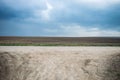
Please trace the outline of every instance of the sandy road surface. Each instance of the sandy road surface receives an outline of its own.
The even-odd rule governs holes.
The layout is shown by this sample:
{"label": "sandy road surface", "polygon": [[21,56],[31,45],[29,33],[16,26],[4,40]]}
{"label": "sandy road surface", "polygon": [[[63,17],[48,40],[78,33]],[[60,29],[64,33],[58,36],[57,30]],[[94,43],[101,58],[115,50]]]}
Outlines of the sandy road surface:
{"label": "sandy road surface", "polygon": [[0,80],[120,80],[120,47],[43,47],[23,46],[0,46]]}

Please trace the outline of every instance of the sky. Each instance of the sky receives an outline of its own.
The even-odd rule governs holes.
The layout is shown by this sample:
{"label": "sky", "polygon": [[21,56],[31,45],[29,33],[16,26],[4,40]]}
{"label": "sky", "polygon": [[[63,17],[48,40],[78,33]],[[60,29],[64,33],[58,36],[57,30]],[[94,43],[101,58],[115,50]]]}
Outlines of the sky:
{"label": "sky", "polygon": [[0,36],[40,36],[59,37],[120,37],[120,0],[0,0]]}

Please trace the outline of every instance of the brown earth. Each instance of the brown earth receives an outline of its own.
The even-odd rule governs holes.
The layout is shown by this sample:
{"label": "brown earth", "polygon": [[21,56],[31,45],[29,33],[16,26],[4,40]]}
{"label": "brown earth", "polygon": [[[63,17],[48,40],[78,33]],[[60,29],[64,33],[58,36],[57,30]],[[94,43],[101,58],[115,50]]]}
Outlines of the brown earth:
{"label": "brown earth", "polygon": [[43,43],[50,44],[48,43],[55,44],[73,44],[88,43],[111,43],[120,44],[120,37],[0,37],[0,43],[16,43],[31,44],[45,44]]}

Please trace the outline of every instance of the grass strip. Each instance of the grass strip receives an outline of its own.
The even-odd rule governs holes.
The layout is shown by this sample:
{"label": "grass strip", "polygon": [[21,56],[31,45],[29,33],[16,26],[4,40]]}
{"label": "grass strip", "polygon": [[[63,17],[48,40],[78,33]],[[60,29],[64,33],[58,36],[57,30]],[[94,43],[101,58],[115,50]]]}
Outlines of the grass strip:
{"label": "grass strip", "polygon": [[60,43],[56,44],[58,43],[42,43],[44,44],[40,43],[41,44],[37,43],[39,44],[30,43],[32,44],[26,43],[0,43],[0,46],[120,46],[120,43],[63,43],[65,44]]}

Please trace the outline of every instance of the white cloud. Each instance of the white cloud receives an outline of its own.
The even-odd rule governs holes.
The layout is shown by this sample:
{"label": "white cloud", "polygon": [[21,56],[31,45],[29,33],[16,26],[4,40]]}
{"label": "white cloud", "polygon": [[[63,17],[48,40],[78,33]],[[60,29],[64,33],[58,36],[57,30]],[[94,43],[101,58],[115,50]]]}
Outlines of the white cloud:
{"label": "white cloud", "polygon": [[119,31],[109,30],[102,30],[96,27],[90,28],[84,27],[77,25],[73,25],[75,26],[64,26],[60,27],[62,28],[62,31],[63,29],[66,34],[67,37],[67,35],[70,36],[120,36],[120,32]]}
{"label": "white cloud", "polygon": [[102,9],[103,9],[110,6],[111,5],[117,4],[120,3],[120,0],[77,0],[75,1],[83,5],[95,8],[99,9],[97,8]]}
{"label": "white cloud", "polygon": [[[53,6],[47,0],[45,1],[45,5],[44,6],[45,6],[45,9],[42,10],[41,9],[35,9],[35,10],[33,10],[33,18],[34,18],[39,21],[42,20],[42,21],[48,21],[48,20],[51,20],[51,18],[50,18],[50,14],[53,8]],[[34,19],[33,20],[34,20]]]}
{"label": "white cloud", "polygon": [[[72,25],[68,26],[61,26],[59,30],[54,29],[56,30],[52,29],[53,30],[49,29],[45,30],[49,33],[52,33],[53,34],[54,32],[55,36],[63,36],[67,37],[65,36],[70,37],[120,37],[120,32],[115,30],[104,30],[100,29],[97,27],[93,27],[89,28],[77,25]],[[56,32],[60,31],[59,32],[59,33]]]}
{"label": "white cloud", "polygon": [[100,32],[98,28],[88,28],[82,27],[78,25],[73,25],[71,26],[61,26],[61,28],[64,32],[66,36],[80,37],[87,36],[100,36]]}
{"label": "white cloud", "polygon": [[49,20],[50,18],[50,13],[53,8],[53,6],[46,0],[46,6],[47,8],[41,12],[42,19],[45,20]]}
{"label": "white cloud", "polygon": [[49,33],[57,33],[59,31],[56,29],[45,29],[42,31]]}

